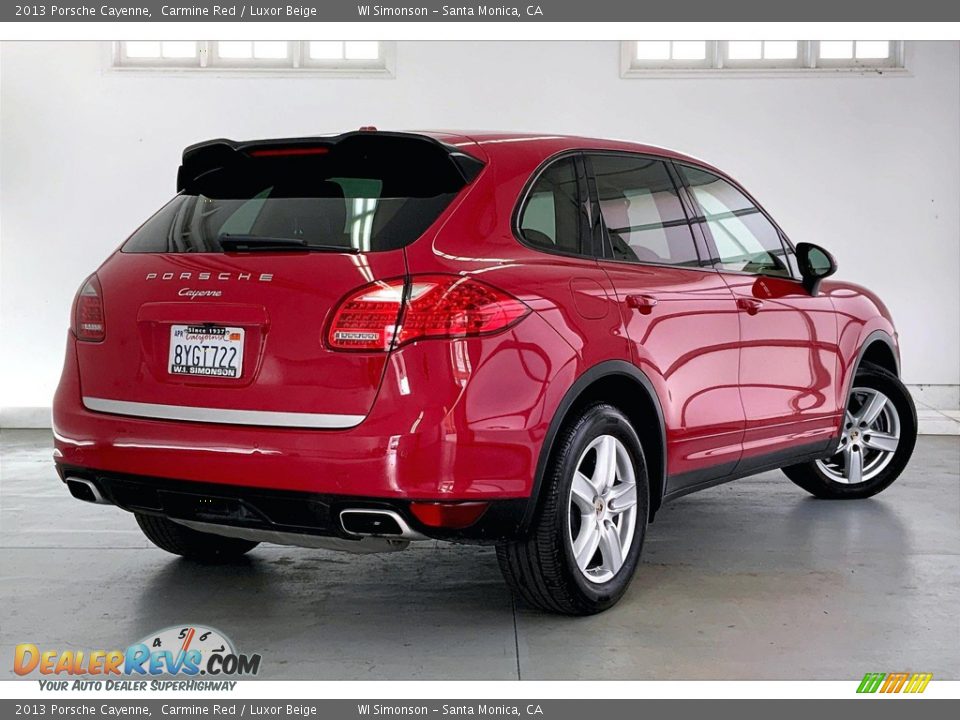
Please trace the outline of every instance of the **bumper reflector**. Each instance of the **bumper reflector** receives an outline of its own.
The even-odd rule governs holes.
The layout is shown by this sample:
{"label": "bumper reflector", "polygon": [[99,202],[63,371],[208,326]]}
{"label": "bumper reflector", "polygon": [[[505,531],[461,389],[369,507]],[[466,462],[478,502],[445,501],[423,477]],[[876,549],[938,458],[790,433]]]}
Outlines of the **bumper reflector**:
{"label": "bumper reflector", "polygon": [[490,505],[486,502],[411,502],[410,507],[411,513],[423,524],[430,527],[458,529],[467,527],[478,521]]}

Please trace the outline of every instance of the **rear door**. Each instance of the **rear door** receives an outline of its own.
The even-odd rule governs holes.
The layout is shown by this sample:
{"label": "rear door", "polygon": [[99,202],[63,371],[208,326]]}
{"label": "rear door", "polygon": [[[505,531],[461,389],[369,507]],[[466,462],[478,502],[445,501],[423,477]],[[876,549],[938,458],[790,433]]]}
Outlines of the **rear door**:
{"label": "rear door", "polygon": [[505,268],[501,273],[510,273],[517,288],[525,290],[533,289],[539,299],[533,302],[538,312],[567,338],[590,339],[578,347],[584,369],[611,359],[626,359],[629,351],[622,335],[615,297],[610,281],[597,262],[597,239],[592,226],[596,217],[590,212],[584,165],[579,153],[569,153],[552,159],[534,175],[517,213],[516,232],[523,244],[538,251],[527,255],[511,269]]}
{"label": "rear door", "polygon": [[78,343],[82,394],[89,409],[138,416],[214,422],[332,428],[359,424],[372,407],[386,363],[387,352],[335,352],[326,346],[325,328],[342,298],[362,286],[407,274],[403,247],[431,231],[469,180],[449,149],[425,137],[354,134],[320,141],[276,141],[257,145],[216,144],[187,150],[180,174],[181,193],[145,224],[100,268],[107,336],[102,343]]}
{"label": "rear door", "polygon": [[744,418],[738,390],[739,327],[735,302],[729,289],[714,269],[702,266],[699,251],[674,180],[671,167],[660,158],[620,153],[595,153],[587,156],[591,190],[603,221],[604,249],[601,265],[613,283],[635,364],[651,379],[658,389],[668,432],[668,493],[679,491],[728,473],[739,461]]}
{"label": "rear door", "polygon": [[747,422],[744,443],[744,458],[780,453],[787,455],[805,449],[813,452],[835,434],[839,409],[834,391],[838,360],[837,325],[833,304],[827,295],[811,296],[802,285],[789,260],[790,249],[777,228],[753,200],[733,184],[703,169],[682,165],[678,168],[697,207],[698,220],[708,241],[714,265],[736,298],[741,331],[739,386]]}

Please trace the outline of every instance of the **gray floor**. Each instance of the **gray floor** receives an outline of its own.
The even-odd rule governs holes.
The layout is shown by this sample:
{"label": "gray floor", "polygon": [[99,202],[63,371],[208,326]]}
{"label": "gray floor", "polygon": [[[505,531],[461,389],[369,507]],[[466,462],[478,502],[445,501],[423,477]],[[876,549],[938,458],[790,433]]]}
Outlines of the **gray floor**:
{"label": "gray floor", "polygon": [[665,507],[650,530],[639,576],[615,610],[587,619],[552,618],[513,602],[502,583],[492,550],[438,544],[387,556],[358,556],[263,545],[238,567],[198,567],[148,546],[131,516],[116,509],[86,505],[70,498],[52,470],[49,434],[44,431],[0,432],[0,656],[4,673],[10,673],[13,645],[26,641],[53,648],[121,648],[157,629],[186,622],[207,624],[226,632],[244,652],[262,653],[264,678],[284,679],[851,679],[870,671],[921,670],[942,679],[960,679],[960,438],[922,437],[909,470],[894,486],[874,500],[842,503],[813,500],[778,473],[769,473],[684,498]]}

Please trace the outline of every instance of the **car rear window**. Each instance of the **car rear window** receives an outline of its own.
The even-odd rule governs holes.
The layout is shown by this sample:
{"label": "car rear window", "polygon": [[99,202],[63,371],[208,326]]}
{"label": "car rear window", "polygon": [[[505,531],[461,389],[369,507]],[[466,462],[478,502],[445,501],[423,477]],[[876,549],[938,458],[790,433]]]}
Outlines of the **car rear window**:
{"label": "car rear window", "polygon": [[131,253],[222,253],[221,240],[226,237],[297,241],[309,247],[336,248],[367,253],[402,248],[420,236],[440,215],[466,183],[455,162],[439,148],[422,140],[372,139],[353,137],[306,152],[300,147],[235,152],[198,172],[183,183],[183,190],[130,237],[122,249]]}

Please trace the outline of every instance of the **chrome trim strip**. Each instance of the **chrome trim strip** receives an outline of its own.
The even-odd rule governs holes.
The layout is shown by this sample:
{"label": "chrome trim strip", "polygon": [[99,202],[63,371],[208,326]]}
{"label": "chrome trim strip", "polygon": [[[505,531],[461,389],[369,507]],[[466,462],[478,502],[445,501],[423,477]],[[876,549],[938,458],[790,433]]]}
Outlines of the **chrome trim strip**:
{"label": "chrome trim strip", "polygon": [[157,404],[123,401],[84,396],[82,400],[85,407],[93,411],[128,416],[192,422],[317,429],[340,429],[351,428],[359,424],[365,419],[364,415],[309,413],[244,410]]}

